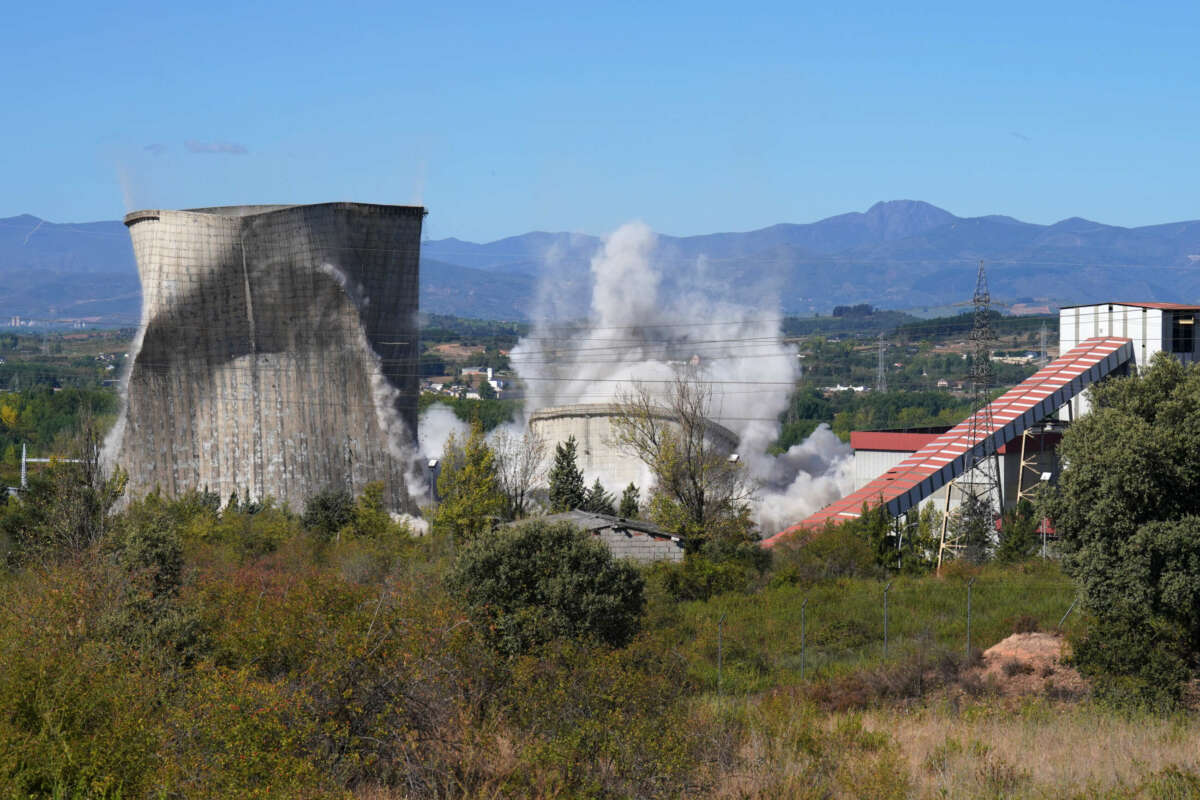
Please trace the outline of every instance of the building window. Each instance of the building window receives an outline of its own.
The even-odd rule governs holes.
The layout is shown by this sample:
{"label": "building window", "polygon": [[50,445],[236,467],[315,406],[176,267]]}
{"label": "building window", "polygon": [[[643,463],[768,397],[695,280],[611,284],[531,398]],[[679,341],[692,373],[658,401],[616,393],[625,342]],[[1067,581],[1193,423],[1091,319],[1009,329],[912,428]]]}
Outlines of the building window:
{"label": "building window", "polygon": [[1195,338],[1195,316],[1191,314],[1182,314],[1176,313],[1172,319],[1171,353],[1190,354],[1194,352]]}

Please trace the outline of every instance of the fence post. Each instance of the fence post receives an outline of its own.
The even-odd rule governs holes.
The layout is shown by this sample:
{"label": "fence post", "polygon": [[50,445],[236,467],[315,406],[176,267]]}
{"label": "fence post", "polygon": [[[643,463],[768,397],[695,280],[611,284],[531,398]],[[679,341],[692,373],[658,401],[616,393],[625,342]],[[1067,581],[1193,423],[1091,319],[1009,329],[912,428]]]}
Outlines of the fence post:
{"label": "fence post", "polygon": [[801,607],[801,676],[802,682],[805,678],[806,672],[806,607],[809,599],[805,597]]}
{"label": "fence post", "polygon": [[972,651],[971,646],[971,612],[972,588],[976,578],[972,577],[967,584],[966,628],[966,651],[967,663],[970,663]]}
{"label": "fence post", "polygon": [[883,657],[886,661],[888,654],[888,593],[893,584],[890,580],[883,589]]}
{"label": "fence post", "polygon": [[1070,614],[1076,605],[1078,601],[1078,596],[1076,596],[1068,608],[1066,612],[1060,620],[1058,624],[1057,629],[1061,631],[1063,625]]}
{"label": "fence post", "polygon": [[723,624],[726,614],[723,612],[718,621],[718,697],[722,697],[722,679],[723,657]]}

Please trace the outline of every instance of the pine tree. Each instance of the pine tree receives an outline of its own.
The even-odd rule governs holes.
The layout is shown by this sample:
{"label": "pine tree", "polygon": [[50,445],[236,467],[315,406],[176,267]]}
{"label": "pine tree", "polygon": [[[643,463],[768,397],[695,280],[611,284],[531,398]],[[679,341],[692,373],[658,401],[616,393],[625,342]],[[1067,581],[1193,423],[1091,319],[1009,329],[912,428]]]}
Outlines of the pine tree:
{"label": "pine tree", "polygon": [[1006,511],[1002,516],[1002,522],[999,533],[999,539],[994,558],[1003,563],[1009,563],[1027,559],[1036,553],[1039,545],[1038,532],[1040,521],[1031,502],[1027,499],[1022,499],[1016,508]]}
{"label": "pine tree", "polygon": [[556,446],[554,463],[550,472],[550,505],[553,512],[569,511],[581,507],[585,499],[584,478],[576,463],[577,445],[573,434],[566,442],[560,443]]}
{"label": "pine tree", "polygon": [[628,519],[638,518],[639,508],[640,492],[637,486],[631,482],[624,490],[620,499],[619,512],[619,516]]}
{"label": "pine tree", "polygon": [[604,490],[599,478],[597,478],[592,486],[587,490],[580,508],[589,512],[614,516],[616,512],[613,497]]}
{"label": "pine tree", "polygon": [[963,556],[972,563],[981,564],[990,560],[994,549],[995,529],[994,511],[990,498],[967,494],[959,506],[952,514],[949,524],[951,532],[963,548]]}
{"label": "pine tree", "polygon": [[481,423],[474,421],[467,439],[461,442],[453,434],[446,444],[437,486],[440,499],[433,520],[434,531],[451,534],[456,540],[471,540],[492,529],[494,522],[504,511],[505,501],[497,479],[494,455],[485,440]]}

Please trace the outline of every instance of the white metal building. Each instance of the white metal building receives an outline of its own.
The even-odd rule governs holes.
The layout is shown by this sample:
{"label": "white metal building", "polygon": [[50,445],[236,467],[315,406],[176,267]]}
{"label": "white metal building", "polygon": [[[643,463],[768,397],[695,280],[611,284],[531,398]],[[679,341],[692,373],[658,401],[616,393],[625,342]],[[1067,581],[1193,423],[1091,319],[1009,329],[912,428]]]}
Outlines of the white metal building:
{"label": "white metal building", "polygon": [[[1132,340],[1135,365],[1139,368],[1148,364],[1153,355],[1160,351],[1167,351],[1184,363],[1197,361],[1196,320],[1200,312],[1200,306],[1171,303],[1143,303],[1111,302],[1098,304],[1071,306],[1060,309],[1060,352],[1065,353],[1085,340],[1096,337],[1118,337]],[[1087,412],[1089,406],[1086,394],[1079,394],[1059,414],[1060,418],[1069,419]]]}

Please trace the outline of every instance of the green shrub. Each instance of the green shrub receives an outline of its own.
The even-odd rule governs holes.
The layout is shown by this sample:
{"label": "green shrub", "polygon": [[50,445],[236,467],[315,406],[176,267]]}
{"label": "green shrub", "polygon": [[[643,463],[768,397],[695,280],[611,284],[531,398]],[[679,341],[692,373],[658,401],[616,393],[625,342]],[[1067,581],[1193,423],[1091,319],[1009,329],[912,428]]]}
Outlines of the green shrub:
{"label": "green shrub", "polygon": [[697,551],[687,553],[682,563],[659,562],[652,566],[648,573],[658,588],[674,601],[704,600],[730,591],[748,591],[758,584],[761,576],[772,563],[771,553],[761,547],[757,541],[751,541],[736,532],[726,532],[732,535],[707,536]]}
{"label": "green shrub", "polygon": [[321,539],[330,540],[344,527],[350,524],[354,510],[354,500],[350,493],[344,489],[327,489],[308,498],[301,521],[303,525]]}
{"label": "green shrub", "polygon": [[672,797],[695,793],[701,774],[701,749],[712,727],[692,725],[685,700],[691,689],[679,660],[640,639],[627,648],[613,650],[592,645],[560,641],[537,656],[522,656],[515,661],[505,695],[506,721],[519,732],[522,764],[508,780],[509,791],[522,796],[617,797]]}
{"label": "green shrub", "polygon": [[1182,626],[1159,617],[1146,618],[1139,614],[1131,616],[1112,615],[1072,643],[1072,662],[1082,674],[1091,679],[1094,693],[1098,699],[1119,706],[1145,707],[1154,710],[1170,710],[1178,704],[1184,683],[1190,676],[1188,639]]}
{"label": "green shrub", "polygon": [[35,573],[26,572],[0,585],[0,666],[0,796],[142,797],[159,760],[156,754],[164,736],[160,711],[169,696],[160,661],[149,648],[132,647],[110,637],[97,621],[124,601],[126,573],[108,562],[91,560]]}
{"label": "green shrub", "polygon": [[724,593],[745,590],[759,573],[754,568],[738,561],[716,561],[701,553],[688,553],[682,563],[675,564],[660,562],[652,567],[649,572],[650,576],[673,601],[703,601]]}
{"label": "green shrub", "polygon": [[295,536],[299,530],[296,519],[284,509],[275,506],[268,498],[247,511],[246,504],[226,507],[210,527],[203,528],[199,532],[206,541],[220,544],[230,548],[242,558],[248,560],[274,551],[285,541]]}
{"label": "green shrub", "polygon": [[153,782],[169,796],[191,798],[233,797],[274,798],[313,798],[342,796],[329,776],[321,773],[308,751],[319,721],[305,711],[304,696],[282,681],[263,680],[250,669],[236,670],[205,664],[197,667],[187,692],[164,710],[168,739]]}
{"label": "green shrub", "polygon": [[880,578],[886,571],[878,565],[876,552],[870,543],[848,525],[824,527],[805,538],[798,536],[793,538],[803,541],[785,541],[773,548],[774,563],[772,581],[776,585],[784,583],[811,583],[822,580],[845,578]]}
{"label": "green shrub", "polygon": [[101,616],[97,624],[109,636],[131,646],[145,647],[168,663],[191,661],[203,646],[203,634],[198,616],[181,602],[179,597],[184,578],[184,554],[175,509],[154,493],[133,503],[121,514],[110,520],[108,533],[102,549],[112,563],[124,574],[121,595]]}
{"label": "green shrub", "polygon": [[30,476],[27,488],[16,498],[9,499],[0,509],[0,536],[9,540],[8,560],[11,565],[48,564],[67,558],[78,556],[101,541],[104,535],[105,519],[114,504],[124,491],[127,475],[118,469],[112,477],[107,477],[93,460],[86,463],[55,463],[44,471]]}
{"label": "green shrub", "polygon": [[[303,756],[337,785],[351,787],[366,782],[406,788],[411,796],[440,796],[481,779],[494,755],[487,752],[473,760],[463,754],[486,748],[488,700],[503,682],[496,675],[496,658],[437,583],[422,575],[368,585],[346,581],[335,568],[317,566],[285,547],[242,567],[219,567],[202,578],[196,603],[203,611],[212,641],[211,670],[197,670],[201,680],[215,683],[203,692],[217,692],[220,675],[241,686],[252,696],[276,697],[283,710],[266,709],[264,739],[248,728],[228,735],[247,738],[246,748],[282,746],[267,762],[287,766],[289,758]],[[208,729],[201,752],[224,758],[238,749],[220,732],[226,725],[219,714],[211,719],[201,715],[195,723]],[[304,736],[278,739],[290,719]],[[214,781],[244,765],[231,763],[210,778]]]}
{"label": "green shrub", "polygon": [[272,679],[292,673],[304,666],[311,655],[314,642],[357,614],[370,596],[370,588],[348,583],[310,565],[290,565],[282,554],[277,553],[261,557],[243,566],[204,574],[192,602],[199,610],[212,638],[212,657],[219,666],[235,669],[252,666],[262,678]]}
{"label": "green shrub", "polygon": [[521,654],[556,638],[591,638],[616,647],[627,643],[637,631],[644,605],[643,580],[634,567],[615,561],[608,550],[569,524],[553,525],[537,520],[501,529],[472,541],[459,556],[448,582],[452,589],[465,600],[470,615],[490,642],[500,653]]}

